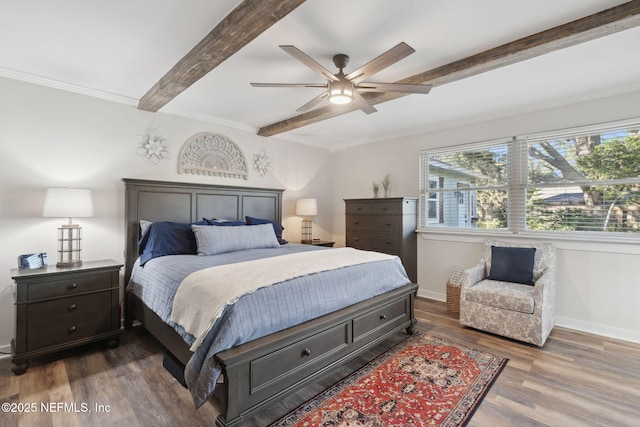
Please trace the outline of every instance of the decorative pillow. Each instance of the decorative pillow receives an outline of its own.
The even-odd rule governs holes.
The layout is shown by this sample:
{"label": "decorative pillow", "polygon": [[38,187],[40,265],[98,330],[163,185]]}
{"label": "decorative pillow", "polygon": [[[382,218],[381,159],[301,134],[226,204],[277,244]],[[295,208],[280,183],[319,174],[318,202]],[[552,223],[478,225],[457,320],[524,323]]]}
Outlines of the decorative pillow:
{"label": "decorative pillow", "polygon": [[536,248],[504,247],[492,246],[491,267],[488,279],[493,280],[512,282],[529,285],[533,285],[533,268]]}
{"label": "decorative pillow", "polygon": [[198,255],[212,255],[249,249],[270,248],[280,247],[272,226],[268,224],[263,224],[249,227],[227,227],[205,226],[193,225],[192,229],[196,239]]}
{"label": "decorative pillow", "polygon": [[282,225],[274,221],[266,219],[255,218],[255,217],[246,216],[245,218],[248,225],[272,224],[275,233],[279,243],[285,244],[289,242],[282,238],[282,235],[284,228]]}
{"label": "decorative pillow", "polygon": [[[197,250],[195,237],[189,223],[167,222],[155,222],[149,224],[139,243],[140,265],[144,266],[145,263],[154,258],[169,255],[196,254]],[[203,225],[207,225],[207,221],[201,221],[194,224]]]}

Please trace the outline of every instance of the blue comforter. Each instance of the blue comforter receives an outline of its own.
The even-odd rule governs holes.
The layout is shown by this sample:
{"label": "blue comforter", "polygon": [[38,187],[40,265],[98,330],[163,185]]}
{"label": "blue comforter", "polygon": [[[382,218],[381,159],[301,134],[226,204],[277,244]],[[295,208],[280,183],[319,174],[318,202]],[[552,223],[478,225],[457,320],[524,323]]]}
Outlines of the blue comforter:
{"label": "blue comforter", "polygon": [[[219,352],[321,316],[410,283],[405,271],[399,259],[363,264],[300,277],[263,288],[242,297],[232,306],[227,307],[185,368],[185,378],[196,407],[200,407],[212,393],[221,371],[213,356]],[[164,321],[175,329],[190,347],[196,339],[170,320],[173,301],[177,288],[185,277],[193,272],[204,268],[303,251],[317,250],[320,257],[322,251],[331,249],[306,245],[288,244],[278,248],[245,250],[212,256],[175,255],[156,258],[147,262],[144,267],[134,266],[128,288]]]}

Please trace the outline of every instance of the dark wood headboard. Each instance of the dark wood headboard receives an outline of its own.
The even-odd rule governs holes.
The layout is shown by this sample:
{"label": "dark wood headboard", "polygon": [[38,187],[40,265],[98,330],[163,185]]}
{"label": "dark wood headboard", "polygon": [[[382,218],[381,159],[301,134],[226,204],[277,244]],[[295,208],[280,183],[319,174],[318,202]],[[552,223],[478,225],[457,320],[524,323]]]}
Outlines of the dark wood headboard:
{"label": "dark wood headboard", "polygon": [[158,221],[195,222],[207,218],[239,219],[244,220],[245,216],[250,216],[282,222],[282,189],[272,189],[172,182],[122,178],[125,185],[125,222],[126,230],[125,259],[125,288],[129,280],[134,263],[138,256],[138,242],[140,238],[139,220]]}

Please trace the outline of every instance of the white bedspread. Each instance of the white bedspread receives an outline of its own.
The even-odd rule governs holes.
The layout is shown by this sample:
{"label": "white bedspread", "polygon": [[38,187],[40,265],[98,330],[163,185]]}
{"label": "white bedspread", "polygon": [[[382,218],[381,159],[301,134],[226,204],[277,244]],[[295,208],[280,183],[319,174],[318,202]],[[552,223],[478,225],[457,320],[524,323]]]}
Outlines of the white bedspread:
{"label": "white bedspread", "polygon": [[226,306],[233,304],[242,296],[253,292],[260,288],[310,274],[366,263],[392,259],[394,256],[380,253],[347,248],[337,248],[329,250],[305,252],[212,267],[197,271],[187,276],[178,288],[174,299],[171,320],[181,326],[196,339],[191,348],[193,352],[199,347],[204,338],[215,322],[223,313]]}

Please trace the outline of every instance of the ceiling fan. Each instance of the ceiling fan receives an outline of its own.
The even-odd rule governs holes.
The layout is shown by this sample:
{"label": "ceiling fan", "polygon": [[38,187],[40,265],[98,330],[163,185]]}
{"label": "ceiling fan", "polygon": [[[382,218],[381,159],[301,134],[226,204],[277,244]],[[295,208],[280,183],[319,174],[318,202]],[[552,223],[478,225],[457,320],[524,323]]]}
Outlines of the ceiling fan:
{"label": "ceiling fan", "polygon": [[345,75],[343,70],[347,65],[350,57],[345,54],[336,54],[332,59],[339,71],[336,75],[332,73],[309,56],[292,45],[284,45],[278,46],[327,80],[325,84],[315,83],[250,83],[255,87],[293,87],[326,88],[324,92],[296,110],[303,112],[311,109],[326,99],[333,104],[347,104],[352,102],[365,113],[369,114],[378,111],[360,94],[364,92],[394,92],[427,94],[431,89],[433,85],[425,84],[409,84],[364,82],[365,79],[415,52],[407,43],[402,42],[385,52],[361,67]]}

